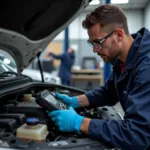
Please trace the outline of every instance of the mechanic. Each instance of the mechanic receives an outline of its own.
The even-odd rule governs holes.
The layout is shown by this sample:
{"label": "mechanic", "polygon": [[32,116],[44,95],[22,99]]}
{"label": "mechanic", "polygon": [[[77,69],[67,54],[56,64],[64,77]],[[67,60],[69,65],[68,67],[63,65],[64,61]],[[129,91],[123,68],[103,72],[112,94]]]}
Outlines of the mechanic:
{"label": "mechanic", "polygon": [[[87,92],[83,95],[75,97],[71,97],[57,93],[56,92],[56,96],[69,106],[72,106],[67,110],[63,110],[50,112],[49,115],[59,128],[62,131],[79,131],[86,134],[91,138],[101,141],[107,142],[118,148],[127,150],[131,149],[138,150],[144,150],[150,148],[150,32],[145,28],[140,29],[136,34],[130,35],[127,24],[127,19],[123,11],[119,7],[109,4],[105,4],[107,5],[102,5],[86,16],[86,18],[83,22],[83,27],[87,30],[89,37],[88,43],[90,43],[93,47],[93,52],[100,56],[106,62],[110,62],[113,66],[113,70],[109,78],[106,82],[104,86]],[[105,105],[112,106],[118,102],[119,100],[125,113],[124,120],[104,120],[92,119],[81,116],[76,113],[73,108],[88,106],[96,107]]]}
{"label": "mechanic", "polygon": [[59,73],[58,75],[61,79],[62,84],[65,85],[70,86],[71,84],[71,69],[74,63],[75,59],[75,54],[73,49],[71,48],[70,48],[67,50],[68,51],[60,55],[55,55],[54,53],[50,52],[47,56],[47,57],[51,56],[56,59],[60,59],[61,61],[60,67],[59,69]]}

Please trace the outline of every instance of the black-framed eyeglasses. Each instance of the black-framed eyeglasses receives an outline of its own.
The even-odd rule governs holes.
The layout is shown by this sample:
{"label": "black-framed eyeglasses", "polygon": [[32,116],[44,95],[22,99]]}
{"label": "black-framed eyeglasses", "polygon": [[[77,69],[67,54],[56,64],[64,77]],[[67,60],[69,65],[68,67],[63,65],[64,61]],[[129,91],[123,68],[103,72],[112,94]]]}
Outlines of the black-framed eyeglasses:
{"label": "black-framed eyeglasses", "polygon": [[104,37],[105,38],[100,39],[96,39],[93,41],[87,40],[87,42],[92,48],[97,47],[99,49],[101,49],[103,44],[107,38],[111,36],[116,30],[113,30],[113,31]]}

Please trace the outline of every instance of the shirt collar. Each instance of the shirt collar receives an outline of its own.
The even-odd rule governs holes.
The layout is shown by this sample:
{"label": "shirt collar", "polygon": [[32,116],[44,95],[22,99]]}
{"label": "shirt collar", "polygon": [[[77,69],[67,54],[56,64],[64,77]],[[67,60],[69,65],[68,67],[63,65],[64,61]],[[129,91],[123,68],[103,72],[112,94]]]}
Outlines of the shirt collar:
{"label": "shirt collar", "polygon": [[[138,55],[138,49],[140,45],[142,37],[143,36],[139,33],[135,34],[132,35],[132,36],[134,39],[134,41],[131,46],[128,54],[126,63],[125,68],[126,69],[134,68],[133,67],[134,65]],[[114,68],[117,67],[117,69],[119,64],[120,66],[121,61],[117,59],[118,60],[113,61],[112,64],[114,67]]]}

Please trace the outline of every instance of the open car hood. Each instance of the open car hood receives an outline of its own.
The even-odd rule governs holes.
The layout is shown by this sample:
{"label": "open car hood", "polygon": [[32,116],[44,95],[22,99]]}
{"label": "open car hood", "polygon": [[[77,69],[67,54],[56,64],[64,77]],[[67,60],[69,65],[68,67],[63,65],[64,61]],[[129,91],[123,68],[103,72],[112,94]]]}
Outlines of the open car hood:
{"label": "open car hood", "polygon": [[11,54],[16,61],[19,74],[24,68],[28,66],[33,59],[43,50],[45,49],[49,42],[53,40],[55,36],[68,26],[81,12],[88,4],[90,0],[17,0],[13,1],[7,0],[2,0],[0,3],[0,11],[1,9],[0,17],[1,21],[0,22],[0,48],[1,48]]}

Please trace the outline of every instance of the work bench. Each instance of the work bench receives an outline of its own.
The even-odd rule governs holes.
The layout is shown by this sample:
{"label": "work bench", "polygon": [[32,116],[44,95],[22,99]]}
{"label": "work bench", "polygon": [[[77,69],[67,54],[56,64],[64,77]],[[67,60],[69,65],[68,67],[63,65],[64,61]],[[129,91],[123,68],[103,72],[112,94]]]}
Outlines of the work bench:
{"label": "work bench", "polygon": [[78,70],[72,70],[72,86],[79,88],[85,89],[86,90],[90,90],[94,88],[98,87],[103,84],[103,70],[99,69],[82,69]]}

